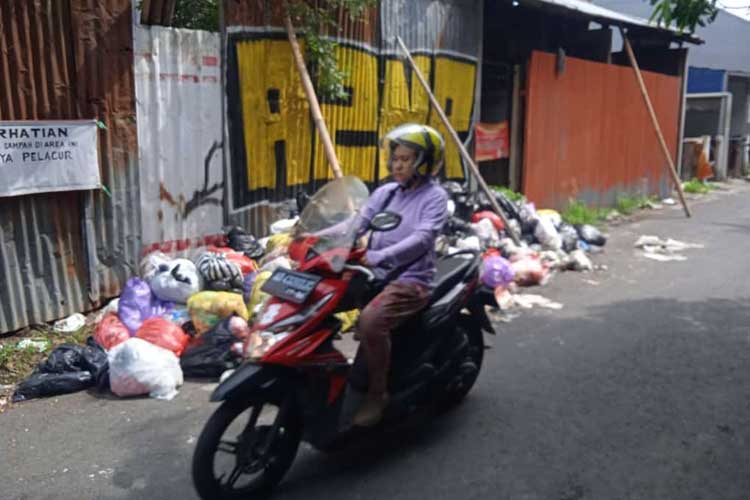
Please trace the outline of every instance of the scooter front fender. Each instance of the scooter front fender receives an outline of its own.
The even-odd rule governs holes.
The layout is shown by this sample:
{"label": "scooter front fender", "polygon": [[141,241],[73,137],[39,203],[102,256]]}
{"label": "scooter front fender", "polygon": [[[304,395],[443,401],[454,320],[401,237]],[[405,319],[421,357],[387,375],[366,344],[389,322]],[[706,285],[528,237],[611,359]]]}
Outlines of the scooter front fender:
{"label": "scooter front fender", "polygon": [[210,398],[211,402],[216,402],[240,398],[245,399],[260,395],[279,395],[289,378],[288,368],[250,363],[245,363],[236,369],[233,373],[214,390]]}

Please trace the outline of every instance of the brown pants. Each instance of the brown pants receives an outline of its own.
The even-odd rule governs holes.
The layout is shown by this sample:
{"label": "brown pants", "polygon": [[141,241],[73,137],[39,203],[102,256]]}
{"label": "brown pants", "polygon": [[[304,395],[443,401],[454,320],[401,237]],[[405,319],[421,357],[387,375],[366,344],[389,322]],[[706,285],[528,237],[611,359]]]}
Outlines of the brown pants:
{"label": "brown pants", "polygon": [[364,350],[365,358],[367,362],[369,375],[369,394],[385,394],[387,387],[387,379],[390,361],[391,342],[390,338],[391,332],[405,321],[421,310],[429,303],[430,291],[424,287],[417,284],[394,282],[387,285],[362,311],[359,318],[358,328]]}

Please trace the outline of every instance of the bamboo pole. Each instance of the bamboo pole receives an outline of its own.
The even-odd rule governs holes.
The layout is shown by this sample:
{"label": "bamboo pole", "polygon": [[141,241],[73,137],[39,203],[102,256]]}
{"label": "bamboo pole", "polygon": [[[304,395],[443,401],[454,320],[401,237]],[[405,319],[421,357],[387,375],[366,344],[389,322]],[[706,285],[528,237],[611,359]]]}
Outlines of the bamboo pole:
{"label": "bamboo pole", "polygon": [[634,71],[644,100],[663,152],[668,164],[669,171],[678,193],[678,195],[687,217],[691,217],[691,213],[684,196],[681,182],[678,175],[672,158],[666,143],[664,137],[651,101],[640,69],[628,38],[623,29],[619,28],[629,60]]}
{"label": "bamboo pole", "polygon": [[493,209],[502,219],[509,234],[515,243],[520,245],[520,241],[518,236],[510,225],[507,216],[497,202],[493,193],[486,183],[473,160],[464,146],[443,110],[411,56],[401,37],[397,37],[397,41],[400,47],[408,61],[414,73],[417,77],[428,96],[432,105],[446,127],[452,139],[457,146],[463,157],[481,188],[487,196]]}
{"label": "bamboo pole", "polygon": [[335,177],[339,178],[343,176],[328,129],[323,118],[319,103],[315,93],[313,85],[306,67],[304,61],[289,14],[287,11],[284,18],[285,26],[297,68],[299,72],[305,93],[309,102],[315,125],[321,139],[326,157]]}

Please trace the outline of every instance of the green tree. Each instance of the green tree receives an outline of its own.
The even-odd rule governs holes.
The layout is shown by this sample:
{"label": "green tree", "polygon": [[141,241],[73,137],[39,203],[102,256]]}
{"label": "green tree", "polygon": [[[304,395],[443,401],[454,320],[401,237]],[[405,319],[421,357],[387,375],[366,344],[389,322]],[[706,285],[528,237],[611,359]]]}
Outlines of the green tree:
{"label": "green tree", "polygon": [[172,26],[180,28],[196,29],[216,32],[220,30],[219,15],[219,0],[178,0],[175,7],[174,15],[172,21]]}
{"label": "green tree", "polygon": [[717,0],[649,0],[650,4],[655,7],[650,20],[656,20],[659,25],[669,26],[673,25],[679,30],[694,33],[698,26],[703,27],[714,21],[718,13]]}

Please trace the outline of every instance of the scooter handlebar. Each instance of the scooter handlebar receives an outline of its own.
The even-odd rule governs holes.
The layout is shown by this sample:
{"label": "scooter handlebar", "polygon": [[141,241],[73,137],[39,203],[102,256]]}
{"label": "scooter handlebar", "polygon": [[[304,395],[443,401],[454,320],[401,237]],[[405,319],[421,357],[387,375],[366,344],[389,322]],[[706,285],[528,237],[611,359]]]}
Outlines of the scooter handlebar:
{"label": "scooter handlebar", "polygon": [[343,269],[359,272],[363,274],[367,277],[367,282],[371,282],[375,280],[375,274],[368,268],[364,266],[359,265],[345,264]]}

